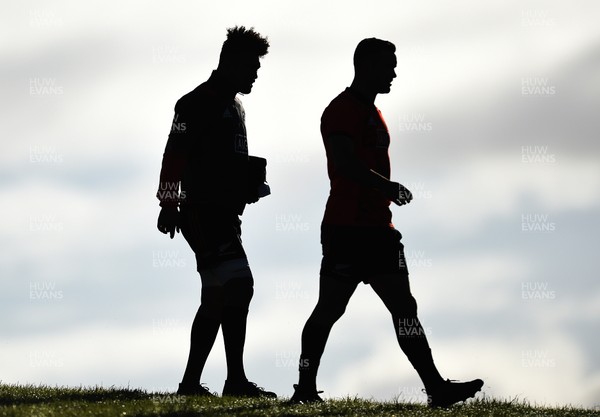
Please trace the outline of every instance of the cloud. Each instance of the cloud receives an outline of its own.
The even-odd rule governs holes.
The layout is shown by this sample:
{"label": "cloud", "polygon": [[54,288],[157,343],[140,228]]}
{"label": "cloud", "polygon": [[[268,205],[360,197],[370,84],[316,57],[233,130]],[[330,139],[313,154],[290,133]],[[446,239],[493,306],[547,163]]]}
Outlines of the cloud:
{"label": "cloud", "polygon": [[[154,229],[158,210],[154,196],[162,152],[176,99],[205,79],[214,67],[227,25],[248,24],[269,35],[273,45],[261,69],[256,91],[245,97],[251,152],[269,158],[268,175],[274,195],[248,208],[243,217],[244,239],[256,281],[246,352],[248,374],[260,384],[289,396],[297,376],[294,362],[299,353],[301,328],[317,300],[320,255],[319,226],[329,188],[318,121],[324,106],[352,80],[351,55],[359,38],[376,35],[396,42],[400,64],[392,93],[377,100],[389,124],[394,142],[391,149],[394,177],[417,193],[412,205],[393,209],[395,224],[404,235],[413,286],[440,368],[451,378],[485,377],[488,395],[511,398],[516,395],[540,402],[593,404],[597,397],[599,364],[597,360],[598,288],[593,266],[600,182],[597,143],[598,33],[591,2],[580,8],[559,3],[510,2],[490,7],[466,1],[451,6],[401,5],[391,1],[372,9],[356,2],[307,3],[284,6],[263,2],[185,8],[133,3],[117,7],[74,7],[59,3],[10,6],[1,29],[12,42],[3,43],[3,135],[0,201],[3,210],[1,263],[7,278],[1,304],[13,319],[3,323],[3,381],[81,385],[108,384],[173,388],[181,377],[188,349],[188,331],[199,300],[200,284],[190,249],[180,235],[173,242]],[[319,380],[328,397],[355,394],[387,400],[398,394],[422,400],[418,379],[395,342],[388,313],[369,287],[361,286],[330,337]],[[212,352],[204,378],[217,390],[225,377],[223,347],[220,339]],[[523,77],[537,77],[557,88],[553,97],[523,97]],[[523,215],[544,215],[557,229],[544,235],[522,231]],[[29,87],[38,78],[53,78],[65,93],[47,96],[32,96]],[[524,300],[522,285],[546,285],[557,297],[552,300]],[[523,26],[523,11],[547,18],[541,26]],[[55,299],[32,299],[31,291],[56,295]],[[424,129],[408,130],[410,122],[423,123]]]}

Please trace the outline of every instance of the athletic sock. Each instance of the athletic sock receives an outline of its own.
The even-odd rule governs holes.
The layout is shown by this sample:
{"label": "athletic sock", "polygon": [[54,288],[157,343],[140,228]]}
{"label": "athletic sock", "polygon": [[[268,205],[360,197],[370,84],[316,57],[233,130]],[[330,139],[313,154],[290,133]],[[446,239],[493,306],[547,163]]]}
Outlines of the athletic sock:
{"label": "athletic sock", "polygon": [[246,333],[246,327],[248,311],[230,307],[223,310],[222,329],[225,348],[227,368],[227,380],[231,382],[242,382],[247,380],[244,369],[243,362],[243,355]]}
{"label": "athletic sock", "polygon": [[302,335],[302,351],[299,362],[299,381],[298,385],[304,389],[316,391],[316,378],[321,359],[332,326],[325,326],[319,323],[318,318],[311,316],[304,327]]}
{"label": "athletic sock", "polygon": [[412,318],[394,319],[394,325],[399,345],[408,358],[412,365],[419,375],[427,391],[438,386],[444,381],[435,365],[425,332],[418,318],[414,317]]}
{"label": "athletic sock", "polygon": [[222,315],[222,329],[225,349],[227,368],[227,381],[234,383],[247,381],[244,369],[243,359],[243,355],[245,343],[248,311],[253,292],[253,281],[246,262],[245,268],[242,271],[247,272],[247,276],[237,277],[230,279],[224,286],[224,291],[225,303]]}

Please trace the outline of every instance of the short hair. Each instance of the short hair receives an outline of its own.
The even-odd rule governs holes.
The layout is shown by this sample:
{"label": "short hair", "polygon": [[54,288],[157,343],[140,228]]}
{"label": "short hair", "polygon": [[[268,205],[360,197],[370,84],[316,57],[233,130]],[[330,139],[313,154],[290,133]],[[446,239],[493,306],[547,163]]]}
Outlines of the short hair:
{"label": "short hair", "polygon": [[267,37],[264,37],[255,31],[253,27],[247,29],[243,26],[235,26],[235,27],[227,29],[227,37],[222,46],[220,57],[220,59],[243,56],[253,56],[262,57],[268,53],[269,43]]}
{"label": "short hair", "polygon": [[383,53],[395,53],[396,49],[395,45],[388,41],[375,38],[367,38],[360,41],[355,50],[353,61],[355,66],[366,63],[378,58]]}

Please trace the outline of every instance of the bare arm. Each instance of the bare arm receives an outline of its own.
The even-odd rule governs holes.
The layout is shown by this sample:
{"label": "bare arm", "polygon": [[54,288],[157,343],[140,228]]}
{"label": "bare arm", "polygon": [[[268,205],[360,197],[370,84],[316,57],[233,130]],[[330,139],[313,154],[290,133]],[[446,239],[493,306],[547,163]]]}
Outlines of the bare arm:
{"label": "bare arm", "polygon": [[157,222],[157,227],[160,232],[165,234],[169,234],[171,239],[174,237],[175,233],[180,231],[180,217],[178,209],[179,201],[181,196],[180,191],[180,184],[182,176],[187,160],[188,147],[189,141],[186,137],[187,130],[190,126],[189,121],[179,113],[176,105],[175,114],[163,156],[162,165],[160,175],[159,188],[156,196],[160,201],[161,210]]}

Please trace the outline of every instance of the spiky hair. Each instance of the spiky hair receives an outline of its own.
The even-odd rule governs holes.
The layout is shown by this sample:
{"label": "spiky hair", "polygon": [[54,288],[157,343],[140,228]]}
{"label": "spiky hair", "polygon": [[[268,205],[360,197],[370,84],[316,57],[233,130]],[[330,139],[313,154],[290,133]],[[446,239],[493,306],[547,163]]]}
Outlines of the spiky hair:
{"label": "spiky hair", "polygon": [[227,37],[222,47],[221,54],[221,58],[226,57],[230,57],[244,55],[250,55],[262,57],[268,53],[269,43],[267,37],[264,37],[255,31],[253,27],[247,29],[243,26],[235,26],[235,27],[227,29]]}

